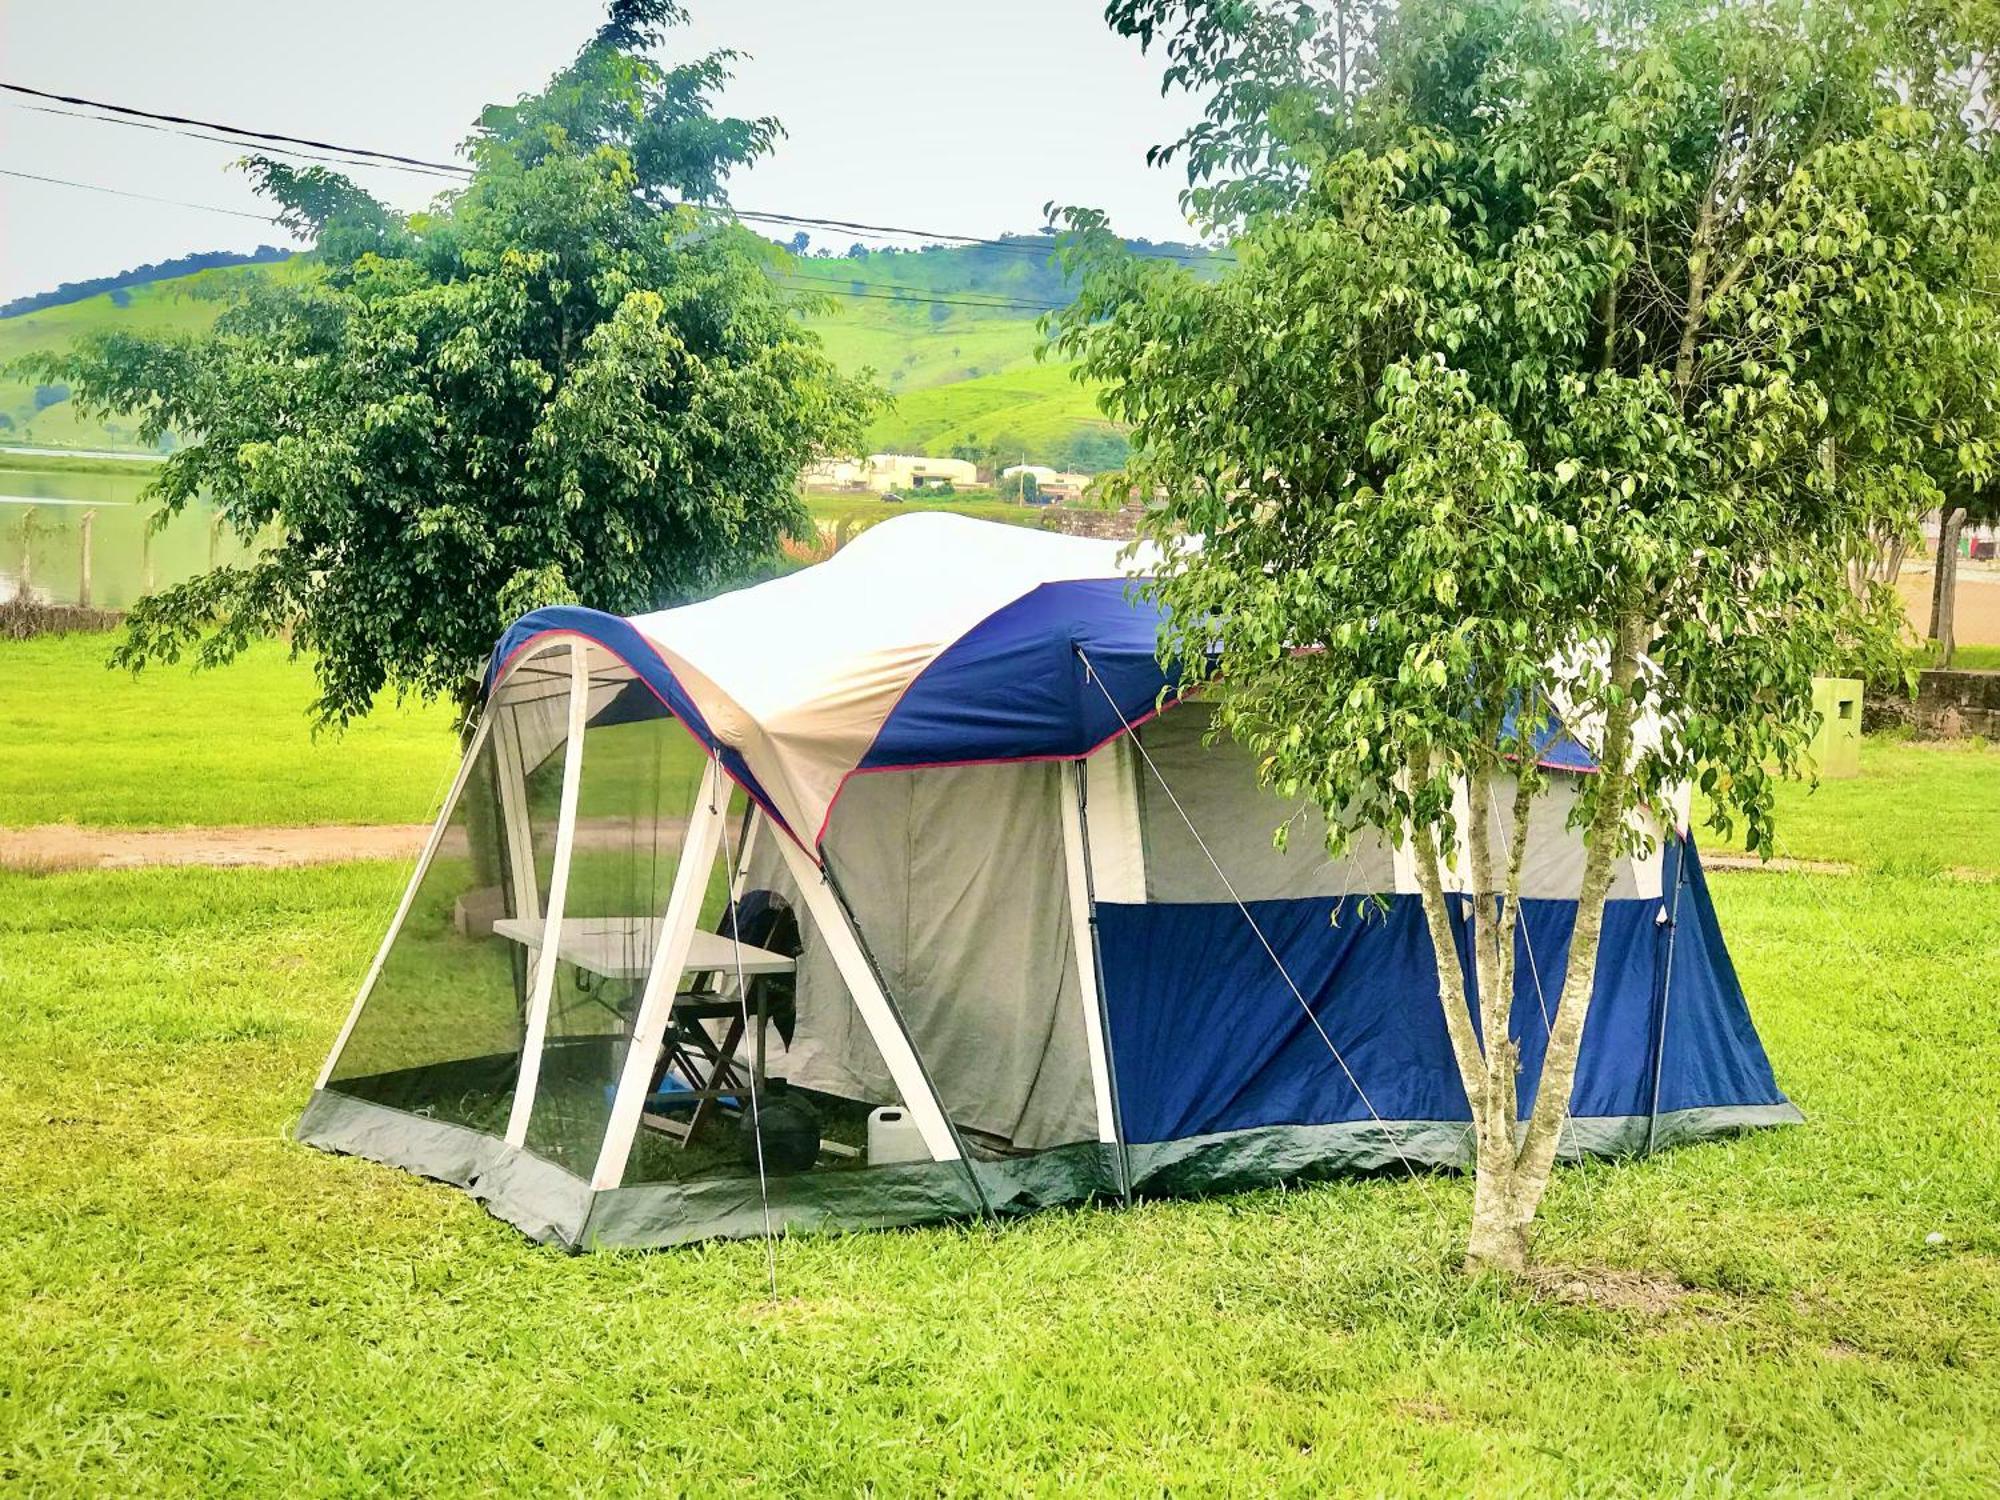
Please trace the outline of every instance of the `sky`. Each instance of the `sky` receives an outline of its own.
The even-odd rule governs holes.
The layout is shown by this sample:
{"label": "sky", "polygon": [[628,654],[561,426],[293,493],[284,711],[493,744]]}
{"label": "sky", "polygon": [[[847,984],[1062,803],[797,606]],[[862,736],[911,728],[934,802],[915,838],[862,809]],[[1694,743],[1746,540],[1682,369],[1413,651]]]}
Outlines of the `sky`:
{"label": "sky", "polygon": [[[1160,59],[1111,34],[1092,0],[690,0],[693,24],[669,36],[666,60],[727,46],[745,54],[721,103],[727,114],[778,116],[788,133],[774,155],[731,181],[737,207],[982,235],[1036,228],[1049,200],[1104,208],[1122,233],[1156,239],[1190,238],[1178,207],[1179,174],[1145,166],[1147,147],[1175,137],[1194,110],[1186,97],[1159,97]],[[536,90],[598,24],[602,6],[573,0],[341,0],[341,4],[275,5],[266,0],[182,0],[172,8],[116,0],[85,4],[0,0],[0,81],[164,113],[433,159],[449,159],[482,105]],[[0,176],[0,300],[194,251],[290,244],[279,228],[250,218]],[[231,161],[243,153],[229,146],[25,109],[19,96],[0,95],[1,169],[254,214],[265,211]],[[404,210],[424,206],[437,180],[380,169],[353,174],[378,196]],[[813,241],[842,251],[859,236],[828,231]]]}

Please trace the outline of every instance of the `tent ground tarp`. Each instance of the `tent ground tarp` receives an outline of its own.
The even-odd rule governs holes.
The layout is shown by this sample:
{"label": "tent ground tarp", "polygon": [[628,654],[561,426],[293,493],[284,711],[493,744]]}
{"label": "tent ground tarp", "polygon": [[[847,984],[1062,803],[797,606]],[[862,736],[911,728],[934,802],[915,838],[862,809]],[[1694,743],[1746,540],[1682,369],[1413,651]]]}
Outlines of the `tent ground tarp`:
{"label": "tent ground tarp", "polygon": [[[1010,1159],[972,1162],[977,1194],[961,1163],[916,1162],[840,1176],[770,1178],[770,1227],[782,1235],[904,1227],[987,1216],[1014,1217],[1050,1208],[1121,1201],[1121,1173],[1129,1169],[1134,1197],[1193,1197],[1329,1179],[1348,1174],[1466,1168],[1470,1161],[1469,1127],[1459,1122],[1371,1122],[1273,1126],[1128,1147],[1083,1142]],[[757,1181],[749,1176],[687,1184],[651,1184],[592,1192],[582,1180],[539,1158],[460,1127],[323,1091],[315,1095],[296,1129],[297,1140],[316,1148],[380,1162],[466,1189],[493,1214],[538,1242],[570,1249],[662,1248],[716,1239],[761,1237],[767,1224]],[[1662,1115],[1574,1119],[1565,1130],[1562,1155],[1620,1156],[1677,1146],[1749,1130],[1801,1122],[1801,1112],[1789,1103],[1688,1109]]]}

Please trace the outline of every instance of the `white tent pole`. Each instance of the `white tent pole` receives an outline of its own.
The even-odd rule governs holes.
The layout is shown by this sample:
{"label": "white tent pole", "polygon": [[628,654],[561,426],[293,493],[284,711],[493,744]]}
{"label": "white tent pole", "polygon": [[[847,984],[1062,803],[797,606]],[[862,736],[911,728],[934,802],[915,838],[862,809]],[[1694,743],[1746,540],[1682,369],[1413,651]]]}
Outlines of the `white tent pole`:
{"label": "white tent pole", "polygon": [[1098,959],[1085,840],[1086,832],[1078,784],[1085,771],[1081,762],[1060,768],[1061,813],[1072,936],[1098,1123],[1098,1138],[1103,1143],[1116,1144],[1118,1135],[1109,1063],[1105,1044],[1102,1003],[1098,983]]}
{"label": "white tent pole", "polygon": [[962,1160],[955,1135],[923,1069],[866,956],[842,906],[827,883],[824,872],[788,837],[775,839],[812,920],[866,1024],[906,1108],[914,1120],[935,1161]]}
{"label": "white tent pole", "polygon": [[491,718],[482,716],[412,873],[399,904],[314,1086],[325,1088],[412,905],[417,891],[428,871],[471,772],[487,740]]}
{"label": "white tent pole", "polygon": [[570,646],[571,683],[563,782],[543,938],[527,1012],[519,1075],[505,1139],[509,1147],[523,1146],[534,1103],[552,992],[559,962],[559,939],[572,853],[590,692],[588,647],[579,640]]}
{"label": "white tent pole", "polygon": [[712,758],[706,761],[689,819],[663,921],[620,1078],[607,1131],[591,1181],[593,1189],[617,1187],[623,1179],[648,1090],[718,851],[727,805],[726,789]]}

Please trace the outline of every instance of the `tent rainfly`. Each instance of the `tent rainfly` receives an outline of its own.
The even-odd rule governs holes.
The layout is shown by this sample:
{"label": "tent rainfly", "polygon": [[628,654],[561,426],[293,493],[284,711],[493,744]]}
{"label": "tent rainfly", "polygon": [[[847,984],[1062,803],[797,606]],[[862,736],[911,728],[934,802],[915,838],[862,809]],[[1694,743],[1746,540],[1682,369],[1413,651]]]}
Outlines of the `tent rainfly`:
{"label": "tent rainfly", "polygon": [[[581,608],[538,609],[510,628],[493,655],[481,718],[447,802],[296,1131],[301,1140],[457,1184],[534,1238],[573,1247],[659,1245],[792,1228],[884,1226],[1134,1196],[1208,1192],[1394,1165],[1453,1166],[1470,1160],[1469,1112],[1453,1062],[1412,866],[1385,842],[1329,859],[1315,818],[1260,788],[1250,758],[1225,737],[1208,744],[1209,706],[1178,700],[1155,655],[1158,615],[1135,591],[1118,545],[933,514],[876,525],[825,564],[700,603],[628,619]],[[1801,1117],[1776,1086],[1733,971],[1690,838],[1666,834],[1617,871],[1563,1149],[1617,1155]],[[1544,762],[1563,772],[1540,802],[1524,884],[1513,1017],[1530,1102],[1566,956],[1584,850],[1564,820],[1588,750],[1558,736]],[[1271,830],[1296,817],[1283,852]]]}

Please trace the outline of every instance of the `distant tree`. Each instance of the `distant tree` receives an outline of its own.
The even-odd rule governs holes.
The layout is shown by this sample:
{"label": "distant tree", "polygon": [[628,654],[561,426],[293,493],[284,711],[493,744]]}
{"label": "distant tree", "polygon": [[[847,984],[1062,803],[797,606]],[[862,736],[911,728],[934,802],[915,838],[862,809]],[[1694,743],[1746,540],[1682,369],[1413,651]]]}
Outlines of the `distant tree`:
{"label": "distant tree", "polygon": [[36,384],[31,395],[35,410],[40,411],[71,399],[72,391],[68,384],[60,382]]}
{"label": "distant tree", "polygon": [[537,605],[574,602],[630,613],[697,596],[772,555],[781,537],[812,533],[795,481],[814,456],[855,449],[873,391],[838,374],[769,273],[776,249],[720,212],[727,175],[771,149],[776,122],[714,117],[708,104],[729,76],[727,51],[668,68],[649,55],[682,11],[670,0],[617,0],[602,28],[543,92],[484,112],[466,147],[475,175],[431,211],[403,219],[336,172],[253,158],[250,172],[285,221],[314,242],[311,277],[241,286],[209,337],[193,341],[106,335],[38,364],[70,381],[92,411],[137,413],[143,442],[182,435],[151,489],[169,514],[202,496],[242,535],[275,534],[270,548],[139,602],[117,660],[228,662],[256,638],[283,634],[315,663],[320,720],[346,722],[390,689],[474,704],[485,655],[509,619]]}
{"label": "distant tree", "polygon": [[[1355,831],[1375,828],[1412,853],[1475,1146],[1469,1266],[1520,1270],[1566,1124],[1615,859],[1634,848],[1636,810],[1672,828],[1674,789],[1697,783],[1722,827],[1743,822],[1751,849],[1769,847],[1775,777],[1797,772],[1816,724],[1810,678],[1835,660],[1884,659],[1902,616],[1885,589],[1852,590],[1846,563],[1887,529],[1907,534],[1949,485],[1993,482],[2000,394],[1986,266],[1997,231],[1989,33],[1965,28],[1980,11],[1863,0],[1381,0],[1112,0],[1113,26],[1168,50],[1169,77],[1205,94],[1203,120],[1160,155],[1186,161],[1198,221],[1233,238],[1234,261],[1212,278],[1122,250],[1094,212],[1069,214],[1085,283],[1058,336],[1133,435],[1125,479],[1156,501],[1141,525],[1166,553],[1155,589],[1172,622],[1161,646],[1190,682],[1224,680],[1220,714],[1280,793],[1321,810],[1336,854]],[[1536,738],[1553,716],[1589,742],[1601,769],[1577,788],[1585,862],[1539,1084],[1523,1111],[1510,1026],[1522,867],[1537,796]],[[1453,865],[1471,889],[1470,918],[1444,892]]]}
{"label": "distant tree", "polygon": [[858,242],[851,244],[846,254],[849,259],[865,259],[870,253],[868,247]]}
{"label": "distant tree", "polygon": [[805,231],[799,231],[793,235],[789,243],[791,253],[801,256],[806,253],[810,244],[810,235]]}
{"label": "distant tree", "polygon": [[108,294],[108,298],[113,306],[122,309],[129,306],[132,300],[130,291],[122,286],[111,289]]}
{"label": "distant tree", "polygon": [[1039,502],[1039,484],[1034,474],[1024,471],[1002,476],[996,481],[996,491],[1001,499],[1019,503],[1034,504]]}

